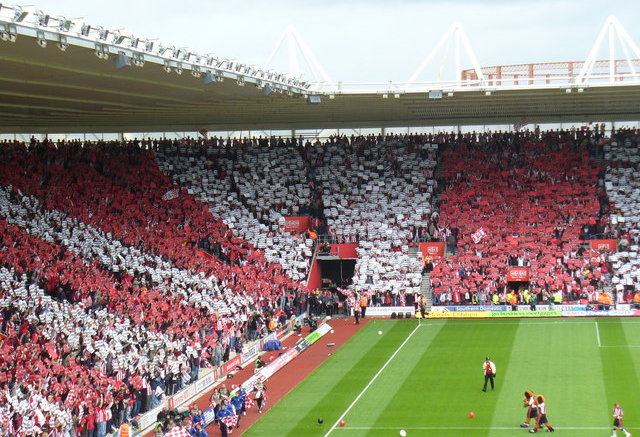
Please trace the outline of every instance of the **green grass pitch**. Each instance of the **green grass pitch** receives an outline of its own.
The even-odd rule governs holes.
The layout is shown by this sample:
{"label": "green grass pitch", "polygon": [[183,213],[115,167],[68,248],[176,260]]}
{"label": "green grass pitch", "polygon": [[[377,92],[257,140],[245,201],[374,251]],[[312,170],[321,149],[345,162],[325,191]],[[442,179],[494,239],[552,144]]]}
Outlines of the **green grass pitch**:
{"label": "green grass pitch", "polygon": [[[625,412],[625,425],[630,432],[640,436],[640,319],[583,319],[449,320],[423,321],[420,326],[416,320],[373,320],[242,435],[249,436],[327,437],[398,436],[401,429],[406,430],[408,437],[419,436],[497,436],[528,435],[528,430],[518,428],[526,415],[521,400],[526,388],[545,395],[549,419],[560,435],[587,437],[611,435],[611,409],[614,402],[620,402]],[[497,364],[496,391],[482,392],[482,364],[487,354]],[[347,423],[343,428],[335,425],[341,418]],[[321,426],[317,421],[320,416],[325,420]],[[476,418],[467,417],[472,410]]]}

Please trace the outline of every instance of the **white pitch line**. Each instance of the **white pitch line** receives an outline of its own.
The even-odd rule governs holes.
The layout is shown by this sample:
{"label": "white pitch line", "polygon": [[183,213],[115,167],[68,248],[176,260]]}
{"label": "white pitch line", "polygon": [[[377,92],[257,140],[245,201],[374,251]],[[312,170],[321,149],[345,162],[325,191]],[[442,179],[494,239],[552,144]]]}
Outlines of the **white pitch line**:
{"label": "white pitch line", "polygon": [[[519,323],[515,321],[513,323],[493,322],[463,322],[464,319],[440,319],[438,320],[448,321],[459,320],[459,322],[452,324],[448,324],[447,327],[452,327],[466,325],[503,325],[558,325],[565,326],[581,324],[592,324],[594,321],[568,321],[560,320],[552,321],[530,322],[521,322]],[[622,324],[640,324],[640,321],[631,321],[627,322],[621,321]]]}
{"label": "white pitch line", "polygon": [[602,347],[601,342],[601,340],[599,328],[598,322],[596,319],[595,324],[596,331],[597,337],[597,341],[598,347]]}
{"label": "white pitch line", "polygon": [[[479,430],[519,430],[524,428],[516,427],[464,427],[460,426],[446,427],[429,426],[399,427],[400,426],[392,427],[356,427],[352,426],[346,427],[335,428],[337,430],[397,430],[401,429],[408,430]],[[560,430],[608,430],[612,427],[560,427],[556,426],[553,428]],[[625,429],[640,429],[637,427],[629,427],[625,426]]]}
{"label": "white pitch line", "polygon": [[325,437],[329,436],[331,433],[338,425],[363,395],[393,359],[409,340],[418,329],[421,325],[417,325],[413,330],[391,356],[386,362],[378,371],[370,381],[358,395],[349,406],[337,420],[324,436]]}

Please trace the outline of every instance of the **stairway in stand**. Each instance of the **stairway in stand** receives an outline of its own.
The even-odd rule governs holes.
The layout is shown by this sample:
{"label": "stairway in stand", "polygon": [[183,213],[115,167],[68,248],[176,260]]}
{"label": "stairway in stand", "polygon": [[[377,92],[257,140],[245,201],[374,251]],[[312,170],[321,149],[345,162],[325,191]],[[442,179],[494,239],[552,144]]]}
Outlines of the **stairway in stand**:
{"label": "stairway in stand", "polygon": [[[428,312],[431,312],[432,300],[432,296],[431,277],[430,273],[423,273],[420,288],[420,294],[426,298],[427,303],[424,309]],[[417,245],[413,246],[410,246],[408,254],[412,258],[417,258],[418,249]]]}

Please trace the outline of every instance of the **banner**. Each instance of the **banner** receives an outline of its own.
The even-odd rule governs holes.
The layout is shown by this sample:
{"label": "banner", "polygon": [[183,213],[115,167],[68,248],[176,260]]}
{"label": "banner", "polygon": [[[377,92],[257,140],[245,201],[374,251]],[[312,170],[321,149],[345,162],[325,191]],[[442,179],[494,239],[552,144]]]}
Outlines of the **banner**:
{"label": "banner", "polygon": [[431,311],[436,312],[459,311],[466,311],[464,312],[473,311],[506,311],[510,309],[510,307],[503,305],[467,305],[463,306],[432,306]]}
{"label": "banner", "polygon": [[245,349],[242,354],[242,362],[243,364],[254,359],[259,353],[261,349],[260,346],[260,342],[255,342],[253,345]]}
{"label": "banner", "polygon": [[252,391],[254,385],[259,381],[265,381],[277,371],[283,367],[311,345],[332,329],[332,328],[329,324],[325,323],[316,330],[297,342],[293,347],[288,349],[282,353],[275,359],[265,366],[243,383],[240,385],[248,391]]}
{"label": "banner", "polygon": [[500,311],[498,312],[491,312],[490,315],[491,318],[498,318],[527,317],[525,318],[534,317],[560,317],[563,315],[561,311]]}
{"label": "banner", "polygon": [[204,426],[202,427],[205,427],[212,423],[215,419],[215,412],[213,408],[208,408],[208,409],[204,411],[202,415],[203,415]]}
{"label": "banner", "polygon": [[[379,307],[367,307],[366,312],[366,317],[373,316],[371,317],[382,316],[391,316],[392,313],[411,313],[413,314],[415,310],[415,306],[381,306]],[[353,309],[351,309],[351,314],[353,317]]]}
{"label": "banner", "polygon": [[359,243],[343,243],[337,244],[330,244],[330,256],[334,256],[340,259],[355,259],[359,258],[357,251],[358,246],[359,248]]}
{"label": "banner", "polygon": [[487,311],[454,311],[450,312],[432,312],[428,313],[427,318],[439,319],[446,318],[486,318],[490,317],[491,312]]}
{"label": "banner", "polygon": [[637,311],[631,310],[590,310],[586,311],[562,311],[562,315],[568,317],[613,317],[630,316],[634,316],[638,315]]}
{"label": "banner", "polygon": [[197,393],[203,391],[208,387],[216,382],[217,378],[217,371],[215,369],[209,372],[201,378],[198,379],[195,383],[195,389]]}
{"label": "banner", "polygon": [[138,418],[137,420],[140,430],[143,430],[153,425],[157,420],[157,416],[162,410],[166,408],[166,401],[162,400],[156,407],[150,410]]}
{"label": "banner", "polygon": [[599,252],[615,252],[617,249],[617,240],[611,239],[605,240],[590,240],[591,246],[592,249]]}
{"label": "banner", "polygon": [[310,216],[292,216],[290,217],[285,217],[285,223],[284,228],[285,232],[299,232],[297,233],[306,232],[310,227]]}
{"label": "banner", "polygon": [[169,410],[173,410],[178,406],[184,403],[191,398],[196,395],[196,389],[195,384],[191,384],[170,398],[168,402],[168,406]]}
{"label": "banner", "polygon": [[242,356],[240,355],[236,355],[235,357],[224,363],[220,366],[220,377],[224,376],[225,375],[234,370],[237,366],[241,365],[242,361]]}
{"label": "banner", "polygon": [[529,282],[529,267],[509,267],[507,274],[507,282]]}
{"label": "banner", "polygon": [[475,232],[471,234],[471,238],[475,244],[477,244],[487,235],[485,231],[481,228]]}
{"label": "banner", "polygon": [[423,242],[419,244],[419,251],[423,254],[423,259],[427,257],[440,257],[444,256],[445,250],[445,242]]}

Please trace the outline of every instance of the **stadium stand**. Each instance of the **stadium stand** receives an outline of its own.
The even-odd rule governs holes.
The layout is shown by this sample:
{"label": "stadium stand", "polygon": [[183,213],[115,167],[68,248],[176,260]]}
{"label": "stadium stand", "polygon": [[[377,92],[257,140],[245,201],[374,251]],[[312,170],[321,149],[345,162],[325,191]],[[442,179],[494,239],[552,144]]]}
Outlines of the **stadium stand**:
{"label": "stadium stand", "polygon": [[421,136],[401,136],[379,137],[369,137],[333,138],[325,144],[307,149],[307,161],[311,163],[314,177],[323,193],[324,214],[327,220],[327,228],[332,240],[339,243],[359,242],[358,253],[351,292],[366,293],[389,293],[402,296],[417,293],[421,282],[421,260],[409,256],[407,243],[429,237],[429,230],[432,216],[431,195],[435,187],[433,172],[436,162],[437,145],[429,143]]}
{"label": "stadium stand", "polygon": [[249,139],[229,147],[216,141],[208,141],[195,148],[193,142],[186,140],[176,144],[166,145],[157,154],[160,169],[172,176],[174,182],[187,187],[202,201],[207,204],[212,214],[218,217],[238,235],[263,251],[268,261],[281,264],[284,272],[294,281],[304,281],[308,273],[310,260],[313,254],[313,242],[309,239],[296,238],[284,231],[284,216],[294,216],[310,211],[312,189],[306,181],[304,163],[301,156],[293,145],[281,143],[274,148]]}
{"label": "stadium stand", "polygon": [[618,253],[611,255],[613,271],[612,281],[617,291],[619,300],[624,295],[626,300],[630,299],[629,295],[640,288],[640,216],[638,212],[640,208],[640,136],[636,130],[622,130],[613,135],[610,143],[603,146],[604,156],[607,163],[606,188],[612,207],[611,220],[611,229],[619,244]]}
{"label": "stadium stand", "polygon": [[[279,297],[296,289],[296,284],[280,274],[280,268],[267,263],[259,253],[207,213],[205,206],[178,190],[158,170],[151,154],[136,146],[35,143],[28,147],[21,144],[5,145],[0,171],[4,185],[0,190],[2,287],[2,331],[7,334],[2,348],[3,360],[0,370],[1,384],[12,389],[3,393],[2,420],[17,436],[29,429],[69,430],[82,419],[86,422],[110,416],[109,423],[114,426],[152,407],[161,393],[170,395],[197,378],[200,366],[217,366],[235,350],[240,352],[247,335],[257,339],[263,327],[262,317],[278,317]],[[203,239],[221,246],[219,258],[198,248]]]}
{"label": "stadium stand", "polygon": [[435,264],[432,282],[435,287],[434,303],[504,302],[509,283],[504,280],[508,266],[528,267],[531,287],[540,301],[550,301],[551,294],[559,290],[563,295],[563,301],[596,301],[596,295],[606,281],[606,261],[603,255],[580,246],[583,229],[600,224],[600,207],[597,188],[599,176],[603,171],[602,165],[589,158],[594,148],[588,132],[550,132],[538,138],[531,133],[467,136],[450,145],[443,154],[443,169],[448,185],[442,196],[441,222],[449,225],[456,237],[457,256]]}

